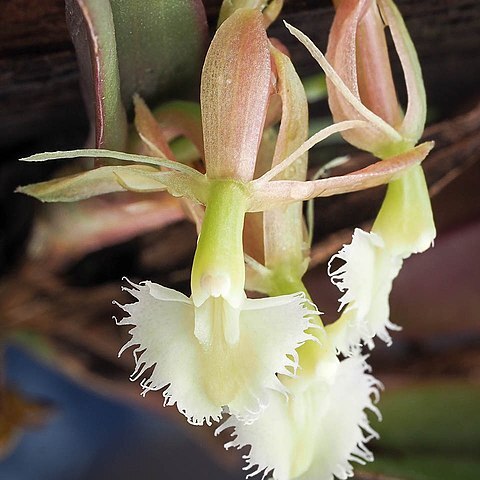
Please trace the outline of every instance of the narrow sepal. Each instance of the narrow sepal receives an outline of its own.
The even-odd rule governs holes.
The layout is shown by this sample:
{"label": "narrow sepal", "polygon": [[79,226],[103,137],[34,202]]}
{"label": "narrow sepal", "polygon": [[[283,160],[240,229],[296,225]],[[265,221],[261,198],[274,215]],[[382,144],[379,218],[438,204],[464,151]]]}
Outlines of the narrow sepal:
{"label": "narrow sepal", "polygon": [[255,167],[255,162],[264,124],[270,87],[271,68],[268,42],[261,13],[257,10],[240,9],[227,19],[218,30],[208,51],[203,69],[201,87],[201,103],[204,138],[205,158],[207,174],[210,178],[228,178],[244,181],[252,180]]}
{"label": "narrow sepal", "polygon": [[123,175],[128,177],[137,173],[155,172],[156,169],[146,166],[106,166],[80,173],[59,178],[44,182],[23,186],[16,189],[17,192],[32,196],[43,202],[72,202],[112,192],[125,191],[126,189],[118,180],[118,175]]}

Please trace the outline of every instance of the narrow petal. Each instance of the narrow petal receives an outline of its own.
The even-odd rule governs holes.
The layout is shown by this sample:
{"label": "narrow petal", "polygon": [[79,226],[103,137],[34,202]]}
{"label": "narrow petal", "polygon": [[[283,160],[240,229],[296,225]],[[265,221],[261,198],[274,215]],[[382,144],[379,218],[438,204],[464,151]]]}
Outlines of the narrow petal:
{"label": "narrow petal", "polygon": [[397,54],[400,60],[403,70],[408,97],[408,101],[404,119],[399,130],[401,134],[410,140],[414,146],[422,136],[426,119],[427,106],[426,105],[426,94],[421,69],[416,50],[400,13],[398,9],[391,0],[377,0],[383,16],[390,30]]}
{"label": "narrow petal", "polygon": [[284,171],[291,168],[300,159],[305,155],[308,150],[323,140],[336,133],[359,127],[364,127],[368,125],[366,122],[357,120],[342,122],[328,126],[318,132],[305,141],[281,161],[277,157],[275,166],[259,178],[254,181],[258,184],[262,184],[275,178],[286,178],[283,174]]}
{"label": "narrow petal", "polygon": [[[99,149],[83,149],[69,151],[47,152],[20,159],[26,161],[40,161],[84,157],[101,157],[136,163],[142,165],[148,165],[167,168],[172,171],[157,172],[152,169],[148,170],[132,166],[126,167],[112,167],[116,181],[120,186],[119,190],[130,188],[134,191],[155,191],[167,189],[175,196],[183,196],[200,203],[204,203],[208,190],[206,177],[194,169],[180,163],[166,159]],[[92,176],[97,175],[91,172]],[[34,187],[29,185],[29,189]]]}
{"label": "narrow petal", "polygon": [[[223,407],[227,407],[231,413],[246,421],[254,420],[266,405],[269,390],[285,391],[277,376],[279,374],[291,375],[297,366],[295,349],[311,338],[305,331],[309,326],[310,305],[302,294],[262,299],[248,299],[239,313],[239,331],[236,343],[231,342],[225,327],[221,304],[217,304],[211,309],[209,343],[200,343],[195,335],[195,307],[189,298],[179,292],[148,282],[125,289],[139,301],[121,307],[129,316],[120,321],[119,325],[135,325],[130,331],[132,337],[122,350],[137,345],[134,351],[136,367],[132,380],[147,376],[141,383],[144,391],[165,389],[165,405],[176,405],[192,424],[211,423],[220,419]],[[212,299],[219,302],[223,299]]]}
{"label": "narrow petal", "polygon": [[201,94],[202,121],[204,132],[206,172],[210,178],[229,178],[248,182],[253,178],[256,157],[264,125],[270,88],[271,69],[269,47],[262,16],[258,10],[240,9],[231,15],[220,27],[213,40],[206,57],[202,75]]}
{"label": "narrow petal", "polygon": [[433,147],[433,142],[427,142],[403,154],[377,162],[363,169],[342,176],[302,182],[298,181],[287,181],[281,180],[264,183],[256,180],[252,182],[252,188],[249,211],[260,211],[301,200],[306,200],[321,196],[323,197],[367,189],[399,179],[411,168],[423,161]]}
{"label": "narrow petal", "polygon": [[[307,264],[308,248],[306,248],[304,223],[302,211],[302,201],[298,203],[269,210],[263,213],[263,231],[265,267],[273,269],[288,265],[292,273],[296,269],[299,279],[305,272]],[[282,101],[282,117],[272,164],[274,167],[306,141],[308,134],[308,107],[304,87],[289,58],[272,46],[272,57],[274,61],[278,78],[278,91]],[[277,179],[296,180],[305,181],[307,173],[308,154],[304,153],[293,163],[276,177]]]}
{"label": "narrow petal", "polygon": [[369,368],[362,357],[355,356],[340,362],[332,382],[321,379],[313,380],[306,388],[292,389],[288,398],[276,392],[271,392],[268,406],[258,420],[251,424],[243,424],[233,417],[220,426],[216,433],[234,427],[233,440],[226,444],[225,448],[251,446],[249,453],[245,456],[247,463],[245,470],[250,472],[247,478],[263,472],[263,478],[271,474],[274,480],[322,480],[345,479],[353,475],[351,462],[364,463],[373,459],[365,444],[376,435],[370,426],[365,410],[378,411],[372,401],[378,397],[378,382],[368,373]]}
{"label": "narrow petal", "polygon": [[[335,87],[338,91],[360,116],[369,122],[371,126],[377,129],[379,133],[390,139],[390,142],[397,142],[402,140],[401,135],[390,125],[377,115],[368,109],[361,101],[358,95],[349,88],[338,74],[333,66],[330,64],[322,53],[307,36],[293,26],[286,24],[288,29],[307,49],[313,57],[319,64],[324,71],[328,79]],[[346,116],[350,119],[356,117]]]}
{"label": "narrow petal", "polygon": [[20,161],[25,161],[32,162],[53,160],[62,159],[85,158],[92,157],[103,157],[125,162],[129,162],[163,167],[184,173],[193,177],[198,177],[202,176],[199,172],[192,168],[177,162],[169,160],[165,158],[140,155],[126,153],[102,149],[80,149],[76,150],[64,151],[47,152],[36,154],[20,159]]}
{"label": "narrow petal", "polygon": [[[399,273],[403,260],[400,256],[392,255],[379,235],[356,229],[350,244],[344,246],[329,262],[329,273],[333,283],[345,294],[339,299],[340,305],[339,310],[345,308],[339,320],[326,327],[328,333],[337,349],[344,354],[348,354],[364,342],[372,349],[373,345],[372,339],[377,336],[388,344],[392,343],[387,329],[399,329],[389,321],[389,296],[393,281]],[[334,271],[333,265],[338,260],[345,262]]]}

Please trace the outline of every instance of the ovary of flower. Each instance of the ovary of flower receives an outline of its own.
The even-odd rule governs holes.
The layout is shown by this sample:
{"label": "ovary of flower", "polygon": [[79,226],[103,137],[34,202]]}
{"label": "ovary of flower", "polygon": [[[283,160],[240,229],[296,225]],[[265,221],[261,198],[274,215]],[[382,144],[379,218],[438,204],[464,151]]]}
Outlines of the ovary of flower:
{"label": "ovary of flower", "polygon": [[339,362],[333,354],[327,373],[302,379],[302,374],[288,382],[289,394],[288,398],[276,392],[271,391],[268,405],[261,417],[252,424],[246,425],[231,417],[217,429],[217,434],[234,426],[233,440],[226,444],[225,448],[250,446],[250,451],[245,456],[247,463],[245,469],[250,471],[247,478],[262,472],[265,479],[269,474],[276,480],[322,480],[345,479],[353,475],[352,461],[363,464],[374,459],[364,444],[377,436],[370,426],[365,410],[373,410],[379,417],[379,413],[373,402],[378,396],[379,382],[368,373],[369,369],[364,357],[353,356]]}
{"label": "ovary of flower", "polygon": [[248,299],[244,292],[244,270],[242,243],[243,220],[245,213],[245,189],[235,181],[216,181],[211,191],[192,269],[192,294],[191,298],[173,290],[148,282],[125,289],[139,301],[121,307],[130,315],[118,323],[135,325],[130,332],[132,337],[122,350],[137,344],[134,353],[136,368],[131,379],[139,379],[153,366],[150,376],[142,381],[144,392],[166,388],[164,393],[166,405],[175,405],[194,424],[210,423],[221,418],[223,407],[244,422],[253,421],[267,404],[270,391],[286,392],[277,375],[293,375],[297,367],[296,349],[312,337],[304,331],[310,327],[311,305],[302,293],[262,299]]}

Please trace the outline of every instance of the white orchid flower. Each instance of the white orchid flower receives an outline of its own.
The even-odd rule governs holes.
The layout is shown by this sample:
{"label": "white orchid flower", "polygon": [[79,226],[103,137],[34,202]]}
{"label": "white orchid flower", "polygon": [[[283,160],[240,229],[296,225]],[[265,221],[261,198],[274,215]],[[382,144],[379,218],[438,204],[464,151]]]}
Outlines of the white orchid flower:
{"label": "white orchid flower", "polygon": [[[261,473],[263,478],[271,478],[275,480],[332,480],[336,478],[343,480],[353,475],[352,462],[363,464],[374,459],[365,444],[377,436],[368,421],[366,410],[370,410],[380,417],[379,411],[374,404],[378,398],[379,382],[368,373],[369,369],[364,357],[357,355],[339,361],[331,349],[318,356],[315,374],[302,374],[286,382],[289,390],[288,398],[272,390],[268,406],[258,420],[247,426],[232,416],[218,428],[216,434],[235,428],[230,432],[233,439],[224,446],[228,448],[251,447],[245,456],[248,478]],[[323,349],[318,343],[310,348]]]}
{"label": "white orchid flower", "polygon": [[[345,139],[354,145],[370,152],[387,162],[398,154],[426,157],[433,146],[432,141],[414,147],[423,133],[426,111],[425,92],[418,58],[400,13],[391,0],[342,0],[336,3],[336,14],[330,34],[326,58],[304,33],[290,26],[288,30],[304,44],[326,73],[330,108],[336,121],[363,119],[369,123],[369,127],[341,132]],[[436,234],[428,192],[422,167],[417,164],[406,171],[401,177],[390,182],[383,204],[370,233],[355,230],[351,244],[343,247],[331,260],[329,270],[332,280],[344,293],[340,300],[340,308],[345,307],[339,320],[326,328],[340,353],[348,354],[363,343],[373,348],[373,338],[377,336],[389,344],[391,339],[387,329],[399,329],[389,319],[389,296],[393,282],[401,269],[403,261],[413,253],[423,252],[432,244]],[[384,30],[385,25],[389,27],[404,73],[408,96],[407,108],[404,115],[399,105],[392,77]],[[345,263],[339,267],[333,266],[337,258]]]}

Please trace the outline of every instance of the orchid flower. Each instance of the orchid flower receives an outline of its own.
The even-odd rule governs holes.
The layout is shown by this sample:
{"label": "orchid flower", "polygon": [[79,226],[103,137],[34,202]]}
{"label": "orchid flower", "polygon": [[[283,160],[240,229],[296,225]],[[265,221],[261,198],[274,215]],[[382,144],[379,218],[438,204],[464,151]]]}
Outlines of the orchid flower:
{"label": "orchid flower", "polygon": [[307,182],[299,180],[278,180],[279,176],[310,148],[330,134],[366,125],[364,120],[340,122],[319,132],[302,144],[260,177],[253,180],[258,148],[263,129],[271,88],[272,68],[270,51],[262,16],[258,10],[238,9],[220,26],[207,54],[202,74],[201,106],[206,174],[202,174],[190,167],[168,159],[164,151],[153,157],[100,150],[82,150],[34,155],[25,160],[33,161],[84,156],[99,156],[132,163],[124,166],[109,166],[19,189],[44,201],[71,201],[114,191],[131,190],[140,192],[163,190],[206,206],[192,269],[191,297],[151,282],[145,282],[125,288],[138,301],[121,307],[129,315],[118,322],[122,325],[132,325],[131,338],[121,351],[133,345],[136,366],[132,379],[148,376],[141,381],[145,391],[164,389],[165,404],[174,405],[195,425],[219,420],[224,409],[245,422],[253,421],[265,406],[271,391],[286,391],[277,375],[292,376],[298,364],[296,349],[312,337],[307,331],[314,310],[302,292],[261,299],[248,299],[245,294],[245,274],[242,235],[245,214],[287,205],[318,196],[327,196],[371,187],[400,177],[403,171],[421,161],[420,157],[400,155],[388,162],[380,162],[349,175]]}
{"label": "orchid flower", "polygon": [[234,426],[233,440],[226,444],[226,448],[251,446],[246,458],[248,463],[244,470],[250,471],[247,478],[262,472],[264,478],[271,475],[274,480],[333,480],[334,476],[339,479],[345,479],[353,475],[352,461],[363,464],[374,459],[364,444],[377,436],[370,426],[365,410],[370,410],[380,415],[373,402],[377,398],[379,383],[368,373],[369,369],[362,356],[353,356],[341,361],[334,356],[328,363],[329,369],[318,373],[316,379],[303,383],[296,378],[287,383],[290,389],[288,400],[277,392],[270,392],[269,404],[260,418],[251,424],[244,424],[231,417],[217,429],[217,434]]}
{"label": "orchid flower", "polygon": [[[387,162],[399,154],[425,158],[433,146],[431,141],[415,147],[423,131],[426,113],[425,92],[417,55],[400,13],[391,0],[341,0],[336,3],[336,14],[330,34],[326,58],[307,37],[292,27],[287,27],[307,48],[326,72],[330,108],[336,121],[363,119],[369,122],[369,127],[341,132],[345,139],[354,145],[370,152]],[[340,300],[340,309],[345,308],[338,321],[327,327],[338,350],[347,354],[364,342],[373,347],[372,337],[377,336],[388,343],[392,342],[387,329],[399,329],[389,321],[388,297],[394,280],[400,271],[403,261],[412,254],[424,251],[431,245],[435,236],[435,228],[425,179],[421,165],[416,165],[406,171],[401,177],[390,182],[383,204],[370,233],[357,229],[354,233],[352,243],[343,247],[330,261],[329,270],[332,280],[344,294]],[[389,27],[404,73],[408,96],[407,108],[404,115],[398,103],[390,66],[383,23]],[[333,265],[336,259],[345,262],[335,270]]]}
{"label": "orchid flower", "polygon": [[[288,397],[272,389],[269,393],[266,409],[256,421],[248,424],[231,415],[216,431],[216,435],[227,430],[233,438],[224,447],[250,448],[244,456],[249,477],[259,473],[277,480],[289,480],[295,478],[317,480],[331,480],[335,474],[339,479],[353,475],[351,461],[363,463],[373,459],[365,445],[375,434],[368,422],[366,410],[370,409],[380,415],[372,401],[377,400],[379,383],[369,374],[365,358],[358,356],[339,361],[332,343],[329,339],[318,312],[312,310],[309,334],[316,339],[297,348],[298,370],[296,377],[278,376],[288,393]],[[271,295],[282,295],[302,290],[310,298],[302,280],[308,264],[308,242],[306,238],[301,203],[271,209],[263,213],[262,221],[247,222],[248,245],[258,258],[248,258],[247,265],[250,269],[249,287]],[[273,165],[304,142],[307,135],[308,110],[304,89],[288,57],[272,47],[272,57],[278,77],[277,91],[282,101],[280,128],[274,149],[264,148],[271,154],[260,160]],[[304,154],[280,176],[284,179],[305,179],[307,158]],[[261,255],[251,245],[251,238],[263,238]],[[268,144],[271,137],[263,138],[263,143]]]}

